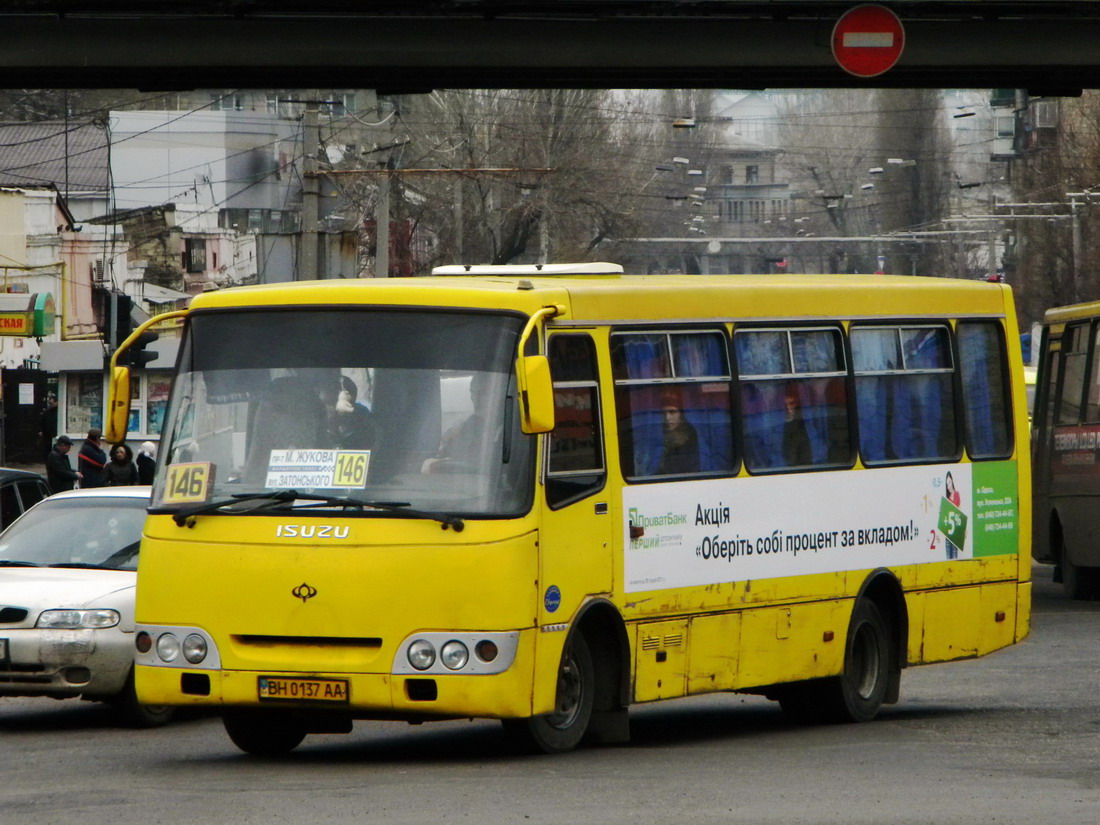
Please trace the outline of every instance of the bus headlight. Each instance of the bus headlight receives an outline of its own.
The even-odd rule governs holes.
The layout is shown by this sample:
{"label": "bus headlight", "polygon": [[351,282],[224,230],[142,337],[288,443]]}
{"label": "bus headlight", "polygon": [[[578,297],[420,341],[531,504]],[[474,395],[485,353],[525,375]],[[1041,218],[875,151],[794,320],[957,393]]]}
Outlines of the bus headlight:
{"label": "bus headlight", "polygon": [[469,655],[467,647],[461,642],[456,640],[452,640],[443,645],[440,655],[440,659],[443,665],[451,670],[459,670],[465,666],[469,659]]}
{"label": "bus headlight", "polygon": [[156,645],[157,656],[165,662],[172,662],[180,655],[180,643],[176,636],[170,633],[163,633],[157,638]]}
{"label": "bus headlight", "polygon": [[423,671],[428,669],[434,664],[436,656],[434,647],[427,641],[423,639],[417,639],[410,644],[407,651],[407,657],[410,665],[417,670]]}
{"label": "bus headlight", "polygon": [[185,659],[192,664],[197,664],[201,662],[206,658],[207,652],[207,644],[205,639],[201,636],[197,634],[189,634],[184,640],[182,647],[182,652]]}

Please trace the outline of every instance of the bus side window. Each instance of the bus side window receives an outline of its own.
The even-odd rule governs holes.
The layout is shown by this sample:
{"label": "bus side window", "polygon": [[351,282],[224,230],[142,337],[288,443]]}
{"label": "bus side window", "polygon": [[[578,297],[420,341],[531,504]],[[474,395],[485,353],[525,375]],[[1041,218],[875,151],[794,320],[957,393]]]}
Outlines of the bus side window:
{"label": "bus side window", "polygon": [[967,447],[970,455],[973,459],[1000,458],[1008,456],[1013,448],[1011,410],[1006,369],[1006,349],[1000,325],[992,322],[959,322],[957,330],[961,380],[966,390],[962,395]]}
{"label": "bus side window", "polygon": [[1065,330],[1062,337],[1063,345],[1062,349],[1063,373],[1059,403],[1057,425],[1077,425],[1081,419],[1081,408],[1085,382],[1085,368],[1088,344],[1088,324],[1078,324]]}
{"label": "bus side window", "polygon": [[805,329],[737,329],[734,336],[740,383],[742,431],[746,466],[754,472],[802,468],[851,466],[852,456],[849,428],[845,362],[840,331],[834,328]]}
{"label": "bus side window", "polygon": [[941,325],[888,327],[853,326],[850,336],[856,387],[857,414],[860,437],[860,454],[866,464],[954,460],[960,455],[955,415],[954,369],[952,362],[948,327]]}
{"label": "bus side window", "polygon": [[589,335],[564,333],[551,336],[548,345],[548,355],[554,389],[555,411],[555,429],[549,434],[546,494],[549,505],[553,508],[560,507],[603,489],[606,477],[600,416],[599,391],[595,347]]}
{"label": "bus side window", "polygon": [[731,383],[726,336],[720,331],[673,331],[612,334],[611,344],[621,464],[624,477],[634,479],[669,476],[729,474],[736,466],[732,436]]}

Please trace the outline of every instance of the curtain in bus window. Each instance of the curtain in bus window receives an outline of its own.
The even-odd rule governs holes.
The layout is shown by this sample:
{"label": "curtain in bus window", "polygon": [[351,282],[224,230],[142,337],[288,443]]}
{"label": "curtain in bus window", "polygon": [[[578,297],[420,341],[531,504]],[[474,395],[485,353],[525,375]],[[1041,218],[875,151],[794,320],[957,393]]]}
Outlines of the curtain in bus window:
{"label": "curtain in bus window", "polygon": [[623,474],[628,478],[725,472],[734,468],[729,377],[725,336],[719,332],[620,333],[612,336],[612,357],[616,386],[616,403]]}
{"label": "curtain in bus window", "polygon": [[624,456],[624,476],[635,477],[721,472],[734,468],[728,384],[715,382],[621,387],[616,388],[616,403],[620,425],[620,446]]}
{"label": "curtain in bus window", "polygon": [[962,384],[966,389],[962,397],[968,449],[972,458],[1004,457],[1012,450],[1011,412],[1003,365],[1006,357],[1004,343],[998,324],[978,322],[959,322],[957,336]]}
{"label": "curtain in bus window", "polygon": [[850,461],[844,358],[839,329],[826,328],[785,330],[738,330],[735,336],[735,349],[738,359],[746,466],[755,471],[843,464]]}
{"label": "curtain in bus window", "polygon": [[790,352],[786,331],[751,331],[738,331],[735,337],[735,348],[739,371],[742,376],[777,375],[791,373]]}
{"label": "curtain in bus window", "polygon": [[945,327],[916,328],[855,328],[851,335],[853,359],[856,375],[856,404],[860,433],[860,452],[865,463],[948,459],[958,454],[954,414],[954,394],[948,333]]}
{"label": "curtain in bus window", "polygon": [[614,367],[614,376],[616,380],[655,378],[668,378],[671,374],[668,359],[667,343],[665,334],[631,334],[612,337],[612,356]]}

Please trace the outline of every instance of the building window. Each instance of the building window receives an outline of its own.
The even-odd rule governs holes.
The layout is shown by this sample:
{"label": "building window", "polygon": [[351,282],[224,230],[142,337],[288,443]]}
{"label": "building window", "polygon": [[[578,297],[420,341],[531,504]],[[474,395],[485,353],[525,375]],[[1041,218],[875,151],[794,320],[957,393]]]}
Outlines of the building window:
{"label": "building window", "polygon": [[747,165],[745,168],[745,184],[754,184],[759,183],[759,167],[756,165]]}
{"label": "building window", "polygon": [[200,273],[206,271],[206,250],[205,239],[197,238],[186,238],[185,245],[183,265],[184,270],[189,273]]}
{"label": "building window", "polygon": [[63,433],[85,434],[92,428],[103,428],[103,376],[101,372],[95,373],[72,373],[67,376],[66,405]]}
{"label": "building window", "polygon": [[147,426],[146,431],[150,434],[159,435],[162,430],[171,382],[171,374],[150,374],[145,377],[147,384]]}

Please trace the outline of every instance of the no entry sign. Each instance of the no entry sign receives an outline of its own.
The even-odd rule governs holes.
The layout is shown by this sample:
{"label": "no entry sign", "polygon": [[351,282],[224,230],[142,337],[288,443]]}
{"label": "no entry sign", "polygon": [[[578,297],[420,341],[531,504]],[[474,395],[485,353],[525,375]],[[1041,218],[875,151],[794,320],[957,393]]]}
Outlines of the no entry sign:
{"label": "no entry sign", "polygon": [[895,65],[904,49],[905,36],[902,22],[893,11],[878,5],[869,4],[855,7],[844,14],[835,25],[832,37],[832,49],[834,57],[841,68],[853,75],[860,77],[873,77],[883,73]]}

